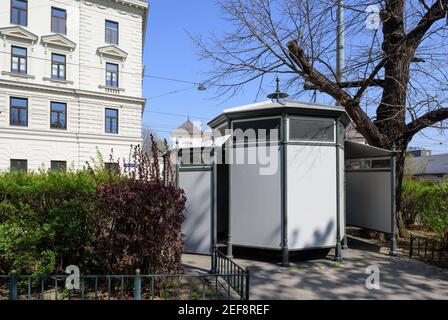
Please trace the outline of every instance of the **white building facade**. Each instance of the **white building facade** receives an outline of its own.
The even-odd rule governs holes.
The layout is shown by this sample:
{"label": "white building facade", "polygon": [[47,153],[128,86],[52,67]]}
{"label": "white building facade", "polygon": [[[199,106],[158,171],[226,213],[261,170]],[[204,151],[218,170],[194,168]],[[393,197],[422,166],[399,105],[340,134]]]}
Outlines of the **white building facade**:
{"label": "white building facade", "polygon": [[17,170],[58,169],[65,167],[80,170],[100,152],[107,163],[111,152],[115,160],[129,157],[130,145],[141,144],[141,120],[146,102],[142,97],[143,72],[144,68],[142,60],[148,9],[148,2],[140,0],[1,0],[0,20],[0,170]]}

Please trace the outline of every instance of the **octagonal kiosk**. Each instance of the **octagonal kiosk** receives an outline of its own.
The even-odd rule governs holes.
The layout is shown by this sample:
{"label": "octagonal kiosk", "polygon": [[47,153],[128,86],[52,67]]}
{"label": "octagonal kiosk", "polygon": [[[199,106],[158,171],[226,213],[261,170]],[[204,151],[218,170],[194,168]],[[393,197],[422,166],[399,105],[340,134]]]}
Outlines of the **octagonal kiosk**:
{"label": "octagonal kiosk", "polygon": [[218,208],[213,212],[222,236],[223,224],[227,224],[226,237],[220,239],[217,230],[215,237],[218,242],[226,242],[228,255],[232,256],[234,246],[245,248],[255,248],[281,252],[283,264],[287,265],[292,252],[311,249],[336,248],[336,256],[340,257],[341,240],[345,232],[343,175],[344,175],[344,128],[350,121],[343,108],[291,101],[268,101],[225,110],[208,124],[219,135],[232,134],[223,148],[225,164],[215,164],[218,174],[215,183],[218,190],[216,194],[217,203],[228,203],[224,208]]}

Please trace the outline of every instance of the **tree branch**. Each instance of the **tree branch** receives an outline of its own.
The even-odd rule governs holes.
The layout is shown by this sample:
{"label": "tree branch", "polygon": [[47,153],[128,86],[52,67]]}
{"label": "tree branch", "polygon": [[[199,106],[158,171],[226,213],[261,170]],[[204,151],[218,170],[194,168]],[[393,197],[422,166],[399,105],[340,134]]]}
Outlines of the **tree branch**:
{"label": "tree branch", "polygon": [[[367,80],[356,80],[354,81],[350,81],[340,82],[336,84],[341,88],[357,88],[363,86]],[[383,79],[374,79],[370,81],[369,80],[368,86],[372,86],[381,87],[385,84]],[[310,84],[305,84],[304,87],[305,90],[317,90],[317,86]]]}
{"label": "tree branch", "polygon": [[420,117],[416,119],[407,125],[407,137],[411,137],[419,131],[436,123],[444,120],[448,119],[448,108],[438,108],[440,109],[433,110],[426,113]]}
{"label": "tree branch", "polygon": [[418,48],[424,36],[434,23],[441,19],[445,18],[447,12],[448,6],[448,0],[436,0],[419,22],[414,29],[407,34],[404,39],[406,45],[414,51]]}
{"label": "tree branch", "polygon": [[337,83],[331,81],[317,70],[314,67],[309,61],[302,48],[298,45],[297,40],[292,40],[288,42],[287,46],[291,58],[298,67],[299,68],[298,72],[304,79],[315,86],[316,86],[316,90],[329,94],[345,108],[348,114],[355,123],[360,132],[370,144],[378,146],[385,145],[387,138],[380,133],[378,129],[369,117],[359,105],[359,102],[355,101],[346,91],[339,87]]}
{"label": "tree branch", "polygon": [[354,98],[355,101],[360,101],[360,99],[363,94],[372,81],[373,81],[374,77],[376,77],[378,73],[384,66],[387,61],[387,59],[385,58],[383,58],[380,63],[376,66],[370,75],[366,80],[362,86],[360,88],[356,94]]}

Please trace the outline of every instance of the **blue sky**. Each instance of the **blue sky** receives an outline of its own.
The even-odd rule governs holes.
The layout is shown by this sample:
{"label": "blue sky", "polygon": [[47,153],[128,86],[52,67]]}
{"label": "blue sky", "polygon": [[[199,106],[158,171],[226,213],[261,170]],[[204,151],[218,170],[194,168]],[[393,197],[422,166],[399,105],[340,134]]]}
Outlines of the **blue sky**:
{"label": "blue sky", "polygon": [[[206,62],[199,61],[195,46],[188,33],[206,35],[210,32],[220,33],[228,26],[214,0],[196,0],[192,1],[176,0],[150,0],[150,8],[144,56],[145,74],[158,77],[163,77],[195,82],[200,82],[207,77],[202,73],[210,69]],[[256,90],[255,86],[228,100],[215,98],[214,90],[198,91],[194,84],[162,80],[146,77],[144,81],[144,97],[148,99],[143,119],[143,126],[156,132],[159,137],[168,139],[170,131],[184,122],[189,114],[192,121],[202,121],[205,126],[207,121],[219,114],[225,108],[254,102],[256,95]],[[436,153],[448,153],[448,138],[440,134],[438,130],[430,129],[415,137],[411,145],[431,149]],[[261,95],[258,100],[266,100]],[[264,90],[269,91],[265,86]]]}
{"label": "blue sky", "polygon": [[[196,82],[200,82],[207,77],[203,74],[208,68],[206,63],[199,61],[195,46],[187,33],[196,34],[206,34],[211,31],[217,32],[225,23],[220,17],[220,12],[212,0],[181,1],[177,0],[152,0],[149,17],[144,59],[146,67],[145,74]],[[155,79],[146,77],[144,83],[144,95],[148,100],[143,120],[144,126],[156,131],[160,137],[167,137],[169,131],[183,123],[189,114],[192,121],[203,121],[204,124],[217,115],[226,107],[244,104],[253,101],[255,95],[243,94],[228,101],[214,99],[214,94],[212,90],[198,91],[194,84]],[[165,94],[184,89],[188,90],[160,97]],[[175,114],[180,116],[161,114],[156,112],[161,112]]]}

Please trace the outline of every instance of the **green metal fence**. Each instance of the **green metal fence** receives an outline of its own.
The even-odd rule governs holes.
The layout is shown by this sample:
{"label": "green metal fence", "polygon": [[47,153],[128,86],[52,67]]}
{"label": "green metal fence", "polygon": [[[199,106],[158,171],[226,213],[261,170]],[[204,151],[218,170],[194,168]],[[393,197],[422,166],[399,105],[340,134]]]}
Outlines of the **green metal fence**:
{"label": "green metal fence", "polygon": [[244,268],[240,266],[233,261],[218,250],[215,250],[212,259],[212,274],[220,274],[221,278],[227,283],[228,290],[232,289],[237,292],[241,299],[249,300],[250,286],[250,272],[249,268]]}
{"label": "green metal fence", "polygon": [[412,234],[409,243],[409,258],[414,258],[428,262],[437,265],[441,267],[448,267],[448,244],[441,240],[432,239],[423,237],[419,237]]}
{"label": "green metal fence", "polygon": [[[234,274],[228,269],[226,273],[163,275],[80,275],[79,289],[66,289],[66,282],[69,275],[47,275],[43,276],[23,275],[0,275],[0,299],[21,300],[171,300],[223,300],[248,299],[249,274],[239,272]],[[237,283],[247,283],[247,289],[243,292],[238,289]]]}

